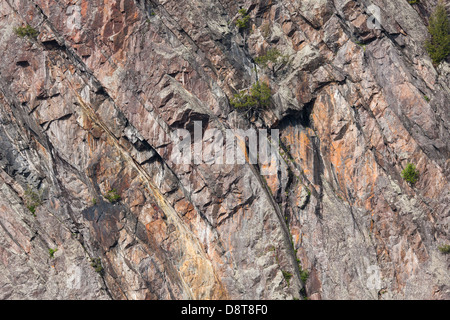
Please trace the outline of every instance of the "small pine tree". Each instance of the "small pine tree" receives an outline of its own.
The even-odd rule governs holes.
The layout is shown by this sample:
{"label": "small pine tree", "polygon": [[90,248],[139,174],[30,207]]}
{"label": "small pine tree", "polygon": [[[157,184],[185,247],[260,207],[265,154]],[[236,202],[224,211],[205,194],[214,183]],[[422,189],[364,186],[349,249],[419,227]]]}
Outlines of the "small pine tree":
{"label": "small pine tree", "polygon": [[238,109],[247,109],[268,107],[270,104],[271,95],[271,91],[270,86],[263,82],[257,81],[247,93],[245,89],[234,95],[233,99],[231,100],[231,104]]}
{"label": "small pine tree", "polygon": [[[255,62],[262,68],[268,68],[269,66],[269,61],[272,65],[270,69],[275,76],[277,71],[288,63],[289,59],[288,55],[282,55],[278,49],[274,48],[271,49],[268,49],[266,53],[255,58]],[[278,70],[274,69],[277,64],[279,64]]]}
{"label": "small pine tree", "polygon": [[22,38],[29,37],[27,38],[33,39],[37,38],[37,37],[39,34],[39,32],[31,26],[29,25],[24,26],[26,27],[18,27],[14,29],[14,31],[16,34],[18,36]]}
{"label": "small pine tree", "polygon": [[276,63],[281,54],[276,48],[271,49],[267,50],[266,54],[259,56],[256,59],[255,57],[255,62],[259,65],[264,68],[267,68],[269,62]]}
{"label": "small pine tree", "polygon": [[434,64],[438,64],[447,57],[450,53],[450,26],[449,21],[445,7],[443,3],[439,2],[430,18],[429,23],[428,30],[431,36],[426,42],[425,46]]}
{"label": "small pine tree", "polygon": [[258,81],[253,85],[251,90],[250,92],[252,97],[256,100],[258,105],[261,107],[268,107],[270,104],[271,94],[271,90],[269,86],[266,83]]}
{"label": "small pine tree", "polygon": [[418,181],[419,177],[419,172],[414,164],[408,163],[406,167],[404,169],[401,174],[403,179],[412,185],[413,185]]}
{"label": "small pine tree", "polygon": [[238,18],[235,22],[239,29],[245,29],[248,27],[248,23],[250,19],[250,17],[248,14],[246,9],[241,9],[240,8],[239,13],[241,16],[241,18]]}

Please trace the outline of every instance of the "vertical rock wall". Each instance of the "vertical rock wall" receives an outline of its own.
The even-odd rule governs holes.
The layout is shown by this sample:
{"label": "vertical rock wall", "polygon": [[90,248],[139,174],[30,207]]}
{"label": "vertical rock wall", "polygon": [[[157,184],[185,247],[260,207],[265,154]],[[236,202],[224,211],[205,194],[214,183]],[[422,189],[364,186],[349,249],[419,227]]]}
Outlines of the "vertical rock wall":
{"label": "vertical rock wall", "polygon": [[[84,1],[4,0],[0,2],[0,250],[0,299],[241,299],[449,299],[448,257],[439,252],[438,247],[449,242],[450,68],[447,61],[435,68],[424,50],[428,18],[437,1],[424,1],[412,6],[405,0],[350,1],[346,0],[296,1],[98,0]],[[262,176],[260,166],[249,164],[176,164],[172,158],[178,128],[193,132],[196,121],[201,121],[203,129],[280,129],[279,170],[276,175]],[[271,84],[272,105],[258,114],[248,115],[230,106],[232,95],[259,79]],[[263,69],[255,64],[254,58],[275,47],[284,55],[285,61]],[[399,174],[408,162],[416,164],[421,176],[415,187],[407,184]],[[249,28],[239,31],[235,24],[240,7],[249,10]],[[19,38],[14,29],[28,24],[38,31],[38,37]],[[380,11],[380,29],[367,28],[374,4]],[[122,199],[111,204],[104,195],[113,189]],[[30,198],[39,199],[30,211]]]}

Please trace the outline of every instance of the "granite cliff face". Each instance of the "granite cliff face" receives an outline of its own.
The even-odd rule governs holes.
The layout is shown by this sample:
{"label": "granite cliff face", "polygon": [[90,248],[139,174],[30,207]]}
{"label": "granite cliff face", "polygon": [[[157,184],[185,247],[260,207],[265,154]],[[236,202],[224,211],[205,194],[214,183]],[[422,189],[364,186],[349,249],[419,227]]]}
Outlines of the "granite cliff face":
{"label": "granite cliff face", "polygon": [[[445,61],[435,68],[422,45],[428,35],[426,25],[436,0],[423,0],[412,6],[405,0],[293,0],[287,1],[163,0],[1,0],[0,5],[0,283],[0,299],[295,299],[450,299],[449,257],[438,250],[439,246],[449,244],[450,178],[450,65]],[[200,121],[204,129],[280,129],[279,170],[275,175],[262,176],[260,166],[249,164],[178,164],[171,160],[176,129],[193,130],[195,121]],[[245,114],[229,105],[236,91],[249,87],[258,79],[269,84],[273,92],[271,106],[259,114]],[[254,60],[271,48],[277,48],[284,56],[284,62],[261,69]],[[421,176],[413,187],[400,177],[407,163],[415,163]],[[28,24],[38,31],[37,37],[18,37],[14,29]],[[239,30],[235,23],[241,8],[249,10],[248,28]],[[374,6],[380,10],[380,28],[368,28]],[[115,189],[121,200],[109,202],[104,196]]]}

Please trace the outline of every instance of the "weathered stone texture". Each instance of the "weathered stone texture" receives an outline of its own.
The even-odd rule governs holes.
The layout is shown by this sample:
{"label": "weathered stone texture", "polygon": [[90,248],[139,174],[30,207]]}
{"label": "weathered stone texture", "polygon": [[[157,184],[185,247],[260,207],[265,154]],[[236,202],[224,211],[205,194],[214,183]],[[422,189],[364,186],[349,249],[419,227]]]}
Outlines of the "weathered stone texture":
{"label": "weathered stone texture", "polygon": [[[449,257],[440,253],[437,246],[449,243],[450,182],[450,68],[447,61],[434,68],[422,45],[427,36],[426,22],[436,2],[432,0],[411,6],[407,1],[365,0],[278,1],[116,0],[5,0],[0,2],[0,253],[0,299],[292,299],[307,296],[313,299],[450,299]],[[194,121],[201,121],[204,129],[279,128],[282,139],[278,157],[283,164],[276,175],[262,177],[259,165],[176,164],[170,156],[175,145],[175,129],[194,130]],[[259,79],[270,83],[273,92],[272,107],[251,117],[233,109],[229,102],[233,94]],[[288,61],[263,70],[254,63],[255,57],[276,46]],[[416,163],[421,178],[413,188],[399,175],[408,162]],[[381,8],[381,30],[367,29],[368,7],[373,4]],[[248,30],[238,30],[234,22],[241,7],[248,9],[251,17]],[[36,39],[17,37],[13,28],[28,24],[40,32]],[[34,213],[26,205],[31,192],[40,198]],[[122,199],[112,204],[104,196],[114,188]],[[380,286],[368,284],[374,268],[380,272]],[[301,279],[299,265],[310,274],[305,284]],[[91,262],[99,258],[102,266],[96,271]],[[58,248],[52,258],[48,250]]]}

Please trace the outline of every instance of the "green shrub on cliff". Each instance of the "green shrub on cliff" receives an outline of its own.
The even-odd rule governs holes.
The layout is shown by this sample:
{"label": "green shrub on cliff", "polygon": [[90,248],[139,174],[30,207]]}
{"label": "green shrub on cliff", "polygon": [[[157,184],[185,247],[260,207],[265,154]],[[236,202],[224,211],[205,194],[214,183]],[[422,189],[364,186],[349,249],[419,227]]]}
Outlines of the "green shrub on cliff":
{"label": "green shrub on cliff", "polygon": [[434,64],[438,64],[447,57],[450,53],[450,26],[449,21],[446,10],[444,4],[440,2],[431,16],[429,22],[428,30],[431,37],[426,41],[425,45],[426,49]]}
{"label": "green shrub on cliff", "polygon": [[443,245],[438,247],[439,251],[443,254],[449,254],[450,252],[450,245]]}
{"label": "green shrub on cliff", "polygon": [[29,38],[36,39],[39,34],[39,32],[35,29],[29,25],[24,26],[26,27],[18,27],[14,29],[15,34],[20,37],[23,38],[27,37]]}
{"label": "green shrub on cliff", "polygon": [[403,179],[412,185],[413,185],[418,181],[419,177],[419,172],[414,164],[408,163],[407,165],[402,172],[401,175]]}
{"label": "green shrub on cliff", "polygon": [[292,278],[293,274],[287,271],[283,270],[281,270],[284,278],[285,278],[285,279],[287,283],[289,287],[290,285],[290,279]]}
{"label": "green shrub on cliff", "polygon": [[24,201],[26,206],[30,212],[34,214],[36,210],[36,208],[42,204],[42,192],[34,191],[31,187],[27,187],[27,188],[24,194]]}
{"label": "green shrub on cliff", "polygon": [[91,261],[91,265],[97,273],[102,274],[104,271],[104,269],[102,265],[101,260],[100,258],[92,258]]}
{"label": "green shrub on cliff", "polygon": [[300,277],[303,283],[306,283],[307,279],[308,281],[309,275],[309,271],[307,270],[302,269],[301,265],[299,265]]}
{"label": "green shrub on cliff", "polygon": [[275,48],[271,48],[273,49],[268,49],[266,53],[255,58],[255,62],[259,65],[264,68],[267,68],[269,62],[276,63],[279,57],[281,57],[281,54],[279,50]]}
{"label": "green shrub on cliff", "polygon": [[250,19],[246,9],[241,9],[240,8],[239,13],[241,16],[241,18],[236,19],[236,22],[235,22],[239,29],[245,29],[248,27],[248,23]]}
{"label": "green shrub on cliff", "polygon": [[255,62],[262,68],[267,68],[269,67],[269,63],[272,63],[272,67],[271,71],[275,74],[276,73],[275,66],[277,63],[281,63],[281,67],[287,64],[290,58],[286,55],[281,54],[281,53],[278,49],[274,48],[266,50],[266,53],[255,58]]}
{"label": "green shrub on cliff", "polygon": [[121,197],[118,193],[116,189],[111,189],[113,190],[108,191],[105,197],[110,203],[115,203],[119,201],[120,201]]}
{"label": "green shrub on cliff", "polygon": [[233,99],[231,99],[231,103],[235,108],[240,109],[248,109],[257,107],[261,108],[263,107],[267,107],[270,105],[271,93],[271,89],[267,84],[263,82],[257,81],[252,87],[249,91],[243,90],[238,93],[234,95]]}
{"label": "green shrub on cliff", "polygon": [[51,249],[48,249],[49,255],[51,258],[54,258],[54,254],[59,250],[57,248],[53,249],[49,248]]}

